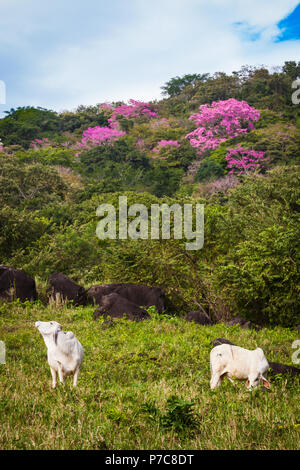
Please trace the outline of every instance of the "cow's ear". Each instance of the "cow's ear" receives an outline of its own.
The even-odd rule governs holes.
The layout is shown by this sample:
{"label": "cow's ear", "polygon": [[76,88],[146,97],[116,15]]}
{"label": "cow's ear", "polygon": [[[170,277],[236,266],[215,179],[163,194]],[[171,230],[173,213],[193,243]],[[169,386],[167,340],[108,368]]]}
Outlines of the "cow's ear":
{"label": "cow's ear", "polygon": [[57,340],[58,332],[62,330],[60,328],[56,328],[55,333],[54,331],[53,336],[54,344],[57,345]]}
{"label": "cow's ear", "polygon": [[270,384],[263,376],[262,379],[263,386],[267,388],[268,389],[270,389]]}

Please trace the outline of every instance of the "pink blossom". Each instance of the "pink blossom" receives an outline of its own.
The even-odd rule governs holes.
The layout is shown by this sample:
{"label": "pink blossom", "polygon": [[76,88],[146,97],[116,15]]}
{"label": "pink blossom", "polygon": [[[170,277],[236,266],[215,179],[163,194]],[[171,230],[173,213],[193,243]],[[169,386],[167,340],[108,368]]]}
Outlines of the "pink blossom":
{"label": "pink blossom", "polygon": [[200,106],[200,113],[196,113],[190,116],[189,120],[194,120],[198,127],[193,131],[185,136],[189,139],[192,147],[197,148],[200,157],[207,150],[213,150],[219,146],[223,142],[229,138],[232,138],[254,129],[253,121],[257,121],[260,116],[260,112],[251,106],[245,101],[240,101],[233,99],[229,99],[224,101],[212,102],[211,106],[207,104]]}
{"label": "pink blossom", "polygon": [[126,134],[125,132],[110,128],[111,127],[103,127],[98,126],[94,127],[89,127],[87,130],[83,131],[83,135],[81,141],[76,144],[76,150],[86,150],[102,144],[110,144],[114,141],[122,137]]}
{"label": "pink blossom", "polygon": [[236,176],[232,174],[229,174],[215,181],[208,184],[207,192],[210,194],[214,194],[220,191],[225,193],[230,189],[231,189],[240,184],[239,180]]}
{"label": "pink blossom", "polygon": [[135,142],[135,146],[141,151],[142,149],[143,151],[145,147],[145,143],[144,139],[140,138]]}
{"label": "pink blossom", "polygon": [[159,152],[160,149],[167,147],[174,147],[179,148],[180,146],[180,145],[177,141],[167,140],[162,140],[158,142],[156,147],[152,150],[155,152]]}
{"label": "pink blossom", "polygon": [[124,104],[114,108],[110,119],[108,119],[110,127],[114,129],[118,129],[119,124],[118,123],[118,116],[124,117],[128,119],[141,116],[145,116],[149,118],[156,118],[158,114],[153,111],[151,111],[149,103],[147,103],[130,99],[128,105]]}
{"label": "pink blossom", "polygon": [[227,163],[227,167],[230,169],[229,174],[234,174],[232,173],[241,174],[246,173],[254,171],[260,171],[266,168],[267,164],[271,161],[269,158],[265,156],[265,152],[261,151],[256,151],[252,149],[243,148],[240,144],[237,147],[229,149],[225,159]]}
{"label": "pink blossom", "polygon": [[154,129],[157,129],[161,127],[170,127],[170,125],[166,118],[160,118],[162,119],[158,119],[152,120],[149,124],[149,126]]}
{"label": "pink blossom", "polygon": [[87,130],[83,131],[83,136],[81,142],[83,144],[84,144],[88,141],[98,144],[105,142],[116,140],[126,134],[125,132],[112,129],[109,127],[103,127],[97,126],[93,128],[91,127],[90,126]]}
{"label": "pink blossom", "polygon": [[48,138],[43,138],[41,139],[35,139],[30,143],[30,147],[34,150],[39,150],[37,149],[44,148],[50,146],[50,143]]}
{"label": "pink blossom", "polygon": [[112,105],[108,103],[103,103],[99,105],[99,109],[102,110],[104,109],[111,110],[113,109]]}

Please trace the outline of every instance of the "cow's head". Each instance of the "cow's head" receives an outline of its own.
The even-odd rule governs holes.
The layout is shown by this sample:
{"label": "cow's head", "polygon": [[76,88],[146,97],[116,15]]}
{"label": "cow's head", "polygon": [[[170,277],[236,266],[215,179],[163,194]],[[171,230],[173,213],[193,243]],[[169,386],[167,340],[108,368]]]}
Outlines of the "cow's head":
{"label": "cow's head", "polygon": [[268,389],[270,389],[270,383],[260,372],[255,379],[250,383],[250,381],[248,378],[247,383],[247,387],[248,389],[255,388],[260,384],[258,383],[262,383],[262,385]]}
{"label": "cow's head", "polygon": [[55,344],[57,344],[57,336],[58,332],[62,330],[61,326],[58,322],[54,321],[47,322],[37,321],[35,324],[35,326],[43,336],[49,336],[53,335],[53,339]]}

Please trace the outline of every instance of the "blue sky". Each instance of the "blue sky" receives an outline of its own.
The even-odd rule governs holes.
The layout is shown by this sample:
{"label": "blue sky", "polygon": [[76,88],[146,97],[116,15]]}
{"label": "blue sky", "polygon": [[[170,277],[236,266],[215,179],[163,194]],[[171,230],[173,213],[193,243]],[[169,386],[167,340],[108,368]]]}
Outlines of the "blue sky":
{"label": "blue sky", "polygon": [[278,41],[283,41],[287,40],[300,39],[300,3],[290,14],[279,22],[278,25],[281,31],[281,33],[278,37]]}
{"label": "blue sky", "polygon": [[6,83],[6,104],[0,104],[0,113],[12,107],[28,105],[40,106],[59,111],[75,109],[80,104],[90,105],[107,101],[127,100],[131,98],[149,100],[161,98],[161,86],[172,77],[189,73],[200,73],[220,71],[231,72],[246,64],[274,66],[283,64],[284,60],[299,60],[300,42],[299,26],[300,9],[298,0],[78,0],[0,0],[0,79]]}

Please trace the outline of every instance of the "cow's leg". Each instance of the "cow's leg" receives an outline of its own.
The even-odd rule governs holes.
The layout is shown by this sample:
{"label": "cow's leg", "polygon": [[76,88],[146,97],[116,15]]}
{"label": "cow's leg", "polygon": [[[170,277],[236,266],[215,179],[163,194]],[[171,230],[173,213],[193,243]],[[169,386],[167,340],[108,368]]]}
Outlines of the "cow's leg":
{"label": "cow's leg", "polygon": [[56,370],[50,366],[50,369],[52,377],[52,388],[55,389],[56,385]]}
{"label": "cow's leg", "polygon": [[59,379],[62,384],[64,384],[65,380],[65,376],[64,376],[62,367],[61,363],[58,363],[58,369]]}
{"label": "cow's leg", "polygon": [[219,373],[215,372],[214,374],[213,372],[210,383],[210,388],[213,389],[220,386],[222,382],[222,378]]}

